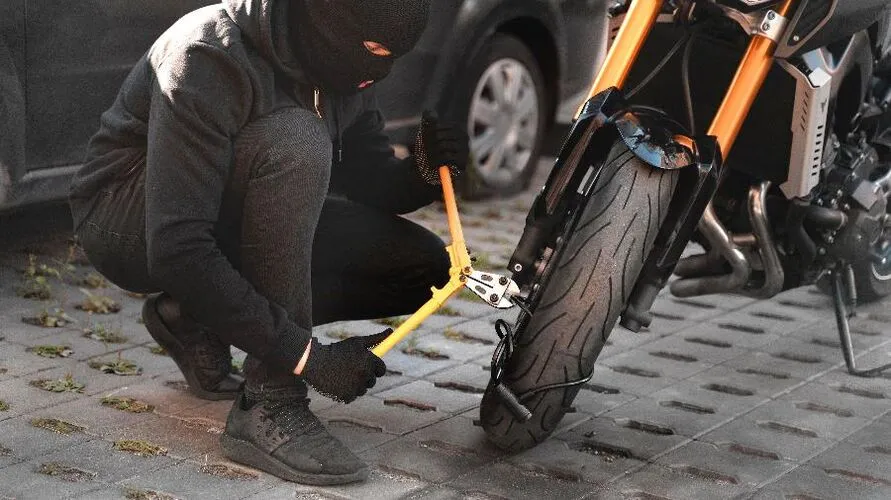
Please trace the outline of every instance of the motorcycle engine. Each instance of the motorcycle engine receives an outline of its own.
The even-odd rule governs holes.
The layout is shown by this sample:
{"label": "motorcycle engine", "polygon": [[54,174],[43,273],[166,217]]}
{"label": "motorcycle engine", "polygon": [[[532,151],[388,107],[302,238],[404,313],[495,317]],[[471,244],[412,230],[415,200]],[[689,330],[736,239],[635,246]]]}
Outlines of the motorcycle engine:
{"label": "motorcycle engine", "polygon": [[[891,216],[888,212],[888,195],[891,190],[891,163],[881,164],[878,150],[862,141],[855,144],[842,145],[837,151],[837,155],[826,172],[825,181],[813,199],[813,205],[827,210],[821,213],[827,217],[811,216],[807,225],[810,233],[816,237],[818,260],[851,263],[862,259],[866,256],[875,262],[883,264],[891,257],[887,243],[891,226]],[[833,213],[844,214],[835,220],[828,215]]]}

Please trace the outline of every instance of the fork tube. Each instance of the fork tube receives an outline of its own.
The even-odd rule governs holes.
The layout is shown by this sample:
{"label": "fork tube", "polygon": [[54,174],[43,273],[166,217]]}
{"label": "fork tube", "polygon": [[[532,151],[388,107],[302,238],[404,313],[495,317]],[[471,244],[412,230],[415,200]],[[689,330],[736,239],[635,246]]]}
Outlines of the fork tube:
{"label": "fork tube", "polygon": [[[776,44],[773,40],[761,34],[755,34],[743,59],[707,134],[716,137],[720,148],[721,155],[726,159],[758,94],[761,89],[773,62]],[[797,0],[786,0],[777,12],[782,16],[787,17]]]}
{"label": "fork tube", "polygon": [[[613,87],[622,88],[628,75],[657,19],[663,3],[663,0],[633,0],[621,27],[595,80],[585,101],[605,90]],[[584,102],[575,115],[576,120],[581,113]]]}

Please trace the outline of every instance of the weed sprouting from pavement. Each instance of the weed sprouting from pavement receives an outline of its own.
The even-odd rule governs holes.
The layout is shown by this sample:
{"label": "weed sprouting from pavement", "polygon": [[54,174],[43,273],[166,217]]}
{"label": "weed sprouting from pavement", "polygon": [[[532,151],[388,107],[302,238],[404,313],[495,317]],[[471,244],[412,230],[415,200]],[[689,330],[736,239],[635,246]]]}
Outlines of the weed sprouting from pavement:
{"label": "weed sprouting from pavement", "polygon": [[145,413],[152,412],[155,407],[145,402],[129,397],[122,397],[106,396],[101,401],[101,405],[123,411],[134,413]]}
{"label": "weed sprouting from pavement", "polygon": [[27,349],[27,351],[46,358],[66,358],[72,355],[73,351],[70,346],[64,345],[38,345]]}
{"label": "weed sprouting from pavement", "polygon": [[46,391],[59,393],[68,392],[83,393],[86,385],[74,379],[71,374],[68,374],[58,380],[46,379],[31,380],[30,385],[42,389]]}
{"label": "weed sprouting from pavement", "polygon": [[114,444],[114,449],[130,453],[135,455],[144,457],[153,456],[161,456],[165,455],[169,452],[166,448],[141,440],[125,440],[116,441]]}

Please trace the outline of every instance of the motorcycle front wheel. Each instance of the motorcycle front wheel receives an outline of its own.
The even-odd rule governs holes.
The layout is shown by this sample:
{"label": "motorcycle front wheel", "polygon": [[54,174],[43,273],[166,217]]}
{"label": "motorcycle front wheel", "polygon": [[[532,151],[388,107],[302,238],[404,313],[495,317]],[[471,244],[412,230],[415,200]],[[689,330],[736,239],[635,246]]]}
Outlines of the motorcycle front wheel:
{"label": "motorcycle front wheel", "polygon": [[579,215],[571,234],[565,235],[566,243],[551,260],[554,269],[544,274],[549,276],[538,293],[531,319],[522,322],[516,334],[516,349],[504,368],[502,382],[522,398],[533,417],[524,423],[516,419],[489,385],[480,406],[480,421],[489,439],[500,448],[513,452],[525,450],[543,441],[554,431],[577,395],[580,386],[533,392],[536,388],[582,379],[592,372],[594,364],[617,320],[653,247],[654,241],[665,218],[677,183],[678,172],[655,169],[637,158],[620,140],[612,148],[591,196]]}

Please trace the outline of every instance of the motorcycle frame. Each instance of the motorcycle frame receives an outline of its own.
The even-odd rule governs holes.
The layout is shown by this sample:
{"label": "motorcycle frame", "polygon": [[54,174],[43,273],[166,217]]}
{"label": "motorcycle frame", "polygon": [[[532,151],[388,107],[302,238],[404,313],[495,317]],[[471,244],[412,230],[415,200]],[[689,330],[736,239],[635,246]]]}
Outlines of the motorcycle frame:
{"label": "motorcycle frame", "polygon": [[[649,311],[659,292],[666,284],[704,215],[713,212],[710,203],[720,184],[723,163],[733,146],[774,61],[778,41],[783,35],[788,17],[801,0],[784,0],[755,31],[722,102],[705,136],[690,138],[671,117],[641,114],[625,102],[622,89],[663,7],[663,0],[631,0],[623,22],[591,87],[586,100],[576,113],[576,120],[547,181],[530,211],[525,229],[509,265],[515,280],[529,300],[547,279],[544,269],[549,266],[541,260],[544,249],[557,246],[564,234],[571,233],[572,227],[566,228],[566,212],[577,211],[585,203],[606,159],[610,144],[618,138],[622,139],[637,156],[655,168],[681,170],[681,177],[666,219],[656,240],[654,248],[634,288],[622,317],[622,325],[636,332],[652,320]],[[685,151],[690,161],[680,166],[676,156],[670,152]],[[629,133],[624,123],[638,123],[637,133]]]}

